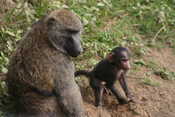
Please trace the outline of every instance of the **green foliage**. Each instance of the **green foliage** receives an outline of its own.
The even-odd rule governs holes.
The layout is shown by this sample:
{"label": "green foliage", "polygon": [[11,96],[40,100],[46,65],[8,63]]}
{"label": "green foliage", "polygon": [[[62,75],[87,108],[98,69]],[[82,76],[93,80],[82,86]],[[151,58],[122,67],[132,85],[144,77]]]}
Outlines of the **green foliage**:
{"label": "green foliage", "polygon": [[152,76],[151,78],[152,73],[150,72],[145,73],[143,75],[142,82],[143,84],[157,87],[161,85],[160,84],[157,80],[156,82],[156,78],[155,80]]}
{"label": "green foliage", "polygon": [[145,66],[147,64],[142,60],[136,60],[135,59],[134,64],[141,66]]}
{"label": "green foliage", "polygon": [[[109,51],[116,46],[123,45],[121,46],[126,46],[132,49],[134,55],[139,57],[145,55],[147,51],[146,45],[150,45],[154,46],[157,45],[156,39],[162,36],[169,35],[165,38],[170,38],[175,35],[170,35],[171,30],[175,23],[175,17],[174,12],[175,10],[173,1],[163,1],[159,0],[155,1],[151,0],[132,0],[134,1],[126,0],[103,0],[99,1],[95,0],[71,0],[67,1],[61,0],[60,1],[56,0],[48,1],[50,0],[34,0],[26,2],[25,0],[17,0],[16,7],[11,9],[5,13],[1,23],[3,24],[0,28],[0,45],[1,45],[0,49],[1,53],[0,60],[1,64],[0,69],[1,72],[6,72],[6,67],[8,63],[8,59],[11,54],[15,49],[17,43],[28,29],[32,23],[52,10],[59,8],[66,8],[71,10],[77,13],[81,18],[83,22],[84,26],[83,45],[86,51],[84,55],[79,58],[79,60],[92,58],[90,57],[95,56],[92,61],[96,61],[100,58],[104,58]],[[146,35],[152,35],[152,40],[142,40],[144,39]],[[169,42],[173,48],[175,44],[172,38]],[[108,24],[112,23],[111,26]],[[145,36],[140,36],[144,34]]]}
{"label": "green foliage", "polygon": [[152,71],[152,74],[154,74],[162,78],[162,79],[169,80],[175,80],[175,72],[170,71],[166,68],[160,66],[155,63],[156,62],[150,61],[145,61],[141,59],[142,60],[135,60],[134,63],[135,65],[140,66],[144,66],[148,68]]}
{"label": "green foliage", "polygon": [[161,68],[163,69],[158,69],[153,73],[156,75],[160,76],[162,79],[167,80],[175,80],[175,72],[171,72],[166,69],[167,68]]}
{"label": "green foliage", "polygon": [[158,0],[134,0],[134,1],[130,3],[129,7],[127,9],[130,14],[136,18],[136,20],[139,24],[140,25],[139,28],[142,33],[147,33],[156,32],[163,27],[164,27],[163,32],[169,31],[169,29],[173,28],[174,23],[175,25],[175,21],[174,19],[175,15],[172,13],[175,11],[174,4],[175,6],[175,2],[174,1]]}
{"label": "green foliage", "polygon": [[7,89],[6,85],[4,81],[3,80],[0,84],[0,98],[2,98],[2,95],[9,95],[7,93]]}
{"label": "green foliage", "polygon": [[145,79],[144,77],[142,81],[145,85],[156,86],[156,87],[161,85],[160,84],[160,83],[156,81],[149,77],[145,77]]}
{"label": "green foliage", "polygon": [[0,69],[1,71],[0,72],[6,73],[7,72],[7,68],[6,68],[9,60],[4,54],[2,51],[0,54]]}
{"label": "green foliage", "polygon": [[[5,117],[5,113],[1,111],[3,110],[1,109],[3,109],[7,108],[7,105],[5,105],[7,100],[4,99],[8,99],[3,97],[7,97],[8,93],[7,95],[7,89],[6,85],[4,81],[1,82],[0,83],[0,117]],[[4,108],[4,107],[5,107],[6,108]]]}

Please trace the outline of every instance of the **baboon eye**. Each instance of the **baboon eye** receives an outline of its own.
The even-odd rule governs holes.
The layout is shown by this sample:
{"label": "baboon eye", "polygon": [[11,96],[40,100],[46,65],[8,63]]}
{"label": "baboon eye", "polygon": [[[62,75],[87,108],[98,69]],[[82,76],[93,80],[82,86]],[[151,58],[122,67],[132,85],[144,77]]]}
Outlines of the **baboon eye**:
{"label": "baboon eye", "polygon": [[47,23],[48,25],[52,25],[54,23],[55,19],[54,18],[50,18]]}
{"label": "baboon eye", "polygon": [[71,34],[75,34],[79,32],[78,30],[68,29],[67,28],[67,32]]}
{"label": "baboon eye", "polygon": [[73,42],[73,38],[71,37],[66,37],[66,40],[69,42]]}
{"label": "baboon eye", "polygon": [[123,59],[120,60],[124,62],[129,61],[129,59],[127,59],[123,58]]}

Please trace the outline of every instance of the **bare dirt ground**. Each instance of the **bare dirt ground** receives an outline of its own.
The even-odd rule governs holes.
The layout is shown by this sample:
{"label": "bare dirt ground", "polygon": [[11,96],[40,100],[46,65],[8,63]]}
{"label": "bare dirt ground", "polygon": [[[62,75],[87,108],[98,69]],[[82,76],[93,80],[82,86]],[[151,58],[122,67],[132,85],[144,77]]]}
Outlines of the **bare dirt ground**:
{"label": "bare dirt ground", "polygon": [[[142,67],[140,67],[140,71],[139,69],[135,74],[129,74],[128,77],[128,83],[131,90],[135,95],[135,99],[137,99],[137,103],[132,103],[124,105],[118,105],[118,103],[116,99],[111,95],[107,93],[104,96],[103,102],[104,104],[102,108],[97,108],[94,106],[94,97],[91,89],[87,86],[83,85],[82,87],[80,86],[81,91],[84,99],[86,108],[88,113],[91,117],[175,117],[175,97],[174,99],[175,93],[175,81],[169,80],[164,80],[159,77],[160,76],[152,75],[153,80],[157,82],[159,82],[160,86],[154,86],[146,85],[142,83],[142,77],[144,73],[150,71],[146,68]],[[175,59],[175,55],[172,50],[172,49],[168,48],[159,49],[159,50],[155,49],[151,50],[148,56],[144,57],[144,59],[154,61],[161,66],[162,66],[174,72],[175,72],[175,64],[173,64]],[[118,83],[117,86],[119,86]],[[86,78],[81,78],[84,79]]]}

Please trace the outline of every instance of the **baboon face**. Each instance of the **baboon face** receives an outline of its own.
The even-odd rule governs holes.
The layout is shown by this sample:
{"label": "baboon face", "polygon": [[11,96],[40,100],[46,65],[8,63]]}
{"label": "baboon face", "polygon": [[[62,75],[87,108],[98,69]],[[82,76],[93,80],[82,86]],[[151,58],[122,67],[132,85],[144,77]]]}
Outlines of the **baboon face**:
{"label": "baboon face", "polygon": [[82,51],[82,49],[80,41],[80,32],[76,31],[65,31],[67,32],[69,36],[68,37],[64,37],[66,41],[64,47],[64,48],[66,51],[70,56],[75,57],[79,55]]}
{"label": "baboon face", "polygon": [[78,17],[73,13],[69,11],[65,10],[62,10],[58,12],[53,12],[50,16],[52,17],[48,17],[46,20],[47,25],[48,29],[48,38],[54,47],[58,50],[64,53],[69,55],[70,56],[75,57],[77,56],[83,51],[81,46],[80,39],[81,39],[80,36],[82,28],[82,25]]}
{"label": "baboon face", "polygon": [[131,66],[130,65],[130,61],[129,50],[127,48],[121,47],[117,47],[113,49],[111,53],[107,56],[108,60],[114,64],[119,68],[117,69],[129,70]]}
{"label": "baboon face", "polygon": [[117,61],[118,68],[120,68],[124,70],[129,70],[131,68],[130,64],[130,60],[129,53],[128,49],[127,49],[123,47],[119,47],[115,49],[114,54],[115,52],[115,58],[114,56],[116,63]]}
{"label": "baboon face", "polygon": [[126,51],[122,51],[124,52],[121,52],[120,65],[123,70],[129,70],[131,68],[130,63],[129,56],[127,52]]}

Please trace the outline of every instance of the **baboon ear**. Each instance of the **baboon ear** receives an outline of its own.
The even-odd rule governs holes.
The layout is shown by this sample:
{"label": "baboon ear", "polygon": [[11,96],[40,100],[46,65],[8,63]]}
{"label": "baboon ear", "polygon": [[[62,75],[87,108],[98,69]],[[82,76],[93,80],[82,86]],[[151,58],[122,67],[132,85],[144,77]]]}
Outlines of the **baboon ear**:
{"label": "baboon ear", "polygon": [[114,55],[116,55],[112,52],[108,54],[106,58],[111,62],[115,61],[114,60]]}
{"label": "baboon ear", "polygon": [[55,19],[53,18],[49,18],[47,22],[47,26],[49,27],[55,24]]}

